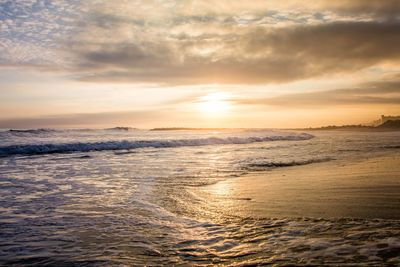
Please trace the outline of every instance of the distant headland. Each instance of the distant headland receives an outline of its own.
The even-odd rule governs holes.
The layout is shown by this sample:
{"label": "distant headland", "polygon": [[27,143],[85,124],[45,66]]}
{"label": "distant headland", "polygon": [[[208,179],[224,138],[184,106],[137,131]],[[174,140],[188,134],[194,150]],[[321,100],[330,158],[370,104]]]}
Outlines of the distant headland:
{"label": "distant headland", "polygon": [[367,125],[360,124],[356,125],[340,125],[342,126],[332,125],[320,127],[315,127],[303,128],[303,130],[352,130],[363,131],[361,130],[370,131],[389,131],[400,130],[400,116],[389,116],[381,115],[380,119],[376,120],[371,123]]}
{"label": "distant headland", "polygon": [[185,130],[190,131],[188,130],[195,131],[216,131],[227,130],[230,128],[199,128],[181,127],[164,127],[160,128],[153,128],[149,130],[152,131],[187,131]]}

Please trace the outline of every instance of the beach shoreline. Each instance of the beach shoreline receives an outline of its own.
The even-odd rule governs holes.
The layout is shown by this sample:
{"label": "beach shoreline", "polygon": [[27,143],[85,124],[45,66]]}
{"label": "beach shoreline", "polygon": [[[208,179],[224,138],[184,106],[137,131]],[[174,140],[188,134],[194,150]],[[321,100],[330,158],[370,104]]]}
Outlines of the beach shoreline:
{"label": "beach shoreline", "polygon": [[226,216],[233,216],[257,218],[294,218],[302,217],[325,218],[393,219],[400,220],[400,155],[394,154],[364,158],[352,161],[338,160],[299,166],[272,169],[261,173],[251,173],[241,177],[227,179],[214,184],[189,189],[192,193],[209,205],[217,213],[222,213]]}

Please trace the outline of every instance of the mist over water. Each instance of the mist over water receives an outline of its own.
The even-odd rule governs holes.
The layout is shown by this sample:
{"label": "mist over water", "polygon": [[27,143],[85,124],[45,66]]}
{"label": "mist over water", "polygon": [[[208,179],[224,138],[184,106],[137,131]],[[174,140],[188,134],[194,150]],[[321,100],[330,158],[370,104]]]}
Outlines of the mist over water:
{"label": "mist over water", "polygon": [[323,260],[336,264],[348,262],[362,266],[397,262],[400,246],[399,213],[390,218],[371,215],[363,218],[298,218],[269,216],[265,214],[264,218],[243,217],[213,209],[206,199],[194,194],[191,189],[254,173],[265,173],[266,180],[270,170],[307,166],[329,162],[352,162],[365,158],[400,155],[400,132],[318,132],[306,133],[298,132],[237,130],[233,131],[177,131],[61,130],[5,131],[0,132],[0,264],[101,265],[158,265],[165,264],[188,265],[276,263],[317,264]]}

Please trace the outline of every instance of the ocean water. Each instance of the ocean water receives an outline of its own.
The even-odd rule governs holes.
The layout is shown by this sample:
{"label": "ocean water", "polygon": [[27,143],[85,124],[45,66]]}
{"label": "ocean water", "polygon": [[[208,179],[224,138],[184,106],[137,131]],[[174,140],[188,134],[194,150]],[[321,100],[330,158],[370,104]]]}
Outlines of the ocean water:
{"label": "ocean water", "polygon": [[400,132],[341,132],[315,131],[307,133],[295,131],[253,130],[191,131],[156,131],[116,129],[98,130],[62,130],[41,129],[21,131],[0,130],[0,265],[104,266],[121,265],[179,265],[183,266],[220,264],[224,265],[291,264],[301,265],[312,264],[374,266],[384,264],[400,264],[400,214],[393,214],[393,218],[299,218],[274,217],[257,218],[226,215],[213,216],[202,199],[191,193],[191,188],[204,186],[253,173],[265,173],[266,177],[271,170],[335,161],[350,162],[369,157],[400,155]]}

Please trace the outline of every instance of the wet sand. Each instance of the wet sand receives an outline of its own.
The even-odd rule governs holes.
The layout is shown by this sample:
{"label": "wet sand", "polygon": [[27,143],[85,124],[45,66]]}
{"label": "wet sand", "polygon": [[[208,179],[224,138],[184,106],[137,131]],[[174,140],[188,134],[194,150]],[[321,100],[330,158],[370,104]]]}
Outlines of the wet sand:
{"label": "wet sand", "polygon": [[194,188],[192,192],[206,203],[217,214],[232,216],[259,218],[281,218],[302,217],[325,218],[356,218],[371,219],[375,218],[386,219],[400,219],[400,154],[390,156],[382,156],[357,160],[350,162],[342,160],[335,160],[330,162],[275,169],[267,172],[250,174],[239,178],[228,179],[209,186]]}

